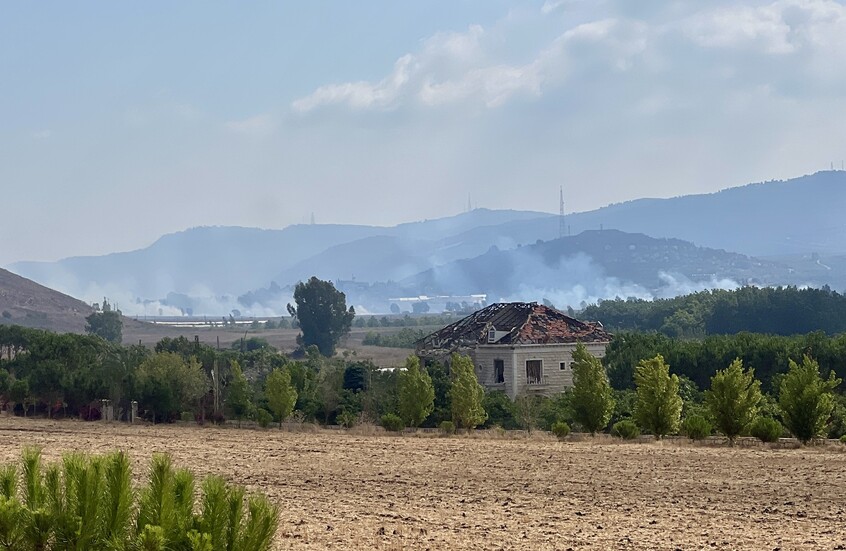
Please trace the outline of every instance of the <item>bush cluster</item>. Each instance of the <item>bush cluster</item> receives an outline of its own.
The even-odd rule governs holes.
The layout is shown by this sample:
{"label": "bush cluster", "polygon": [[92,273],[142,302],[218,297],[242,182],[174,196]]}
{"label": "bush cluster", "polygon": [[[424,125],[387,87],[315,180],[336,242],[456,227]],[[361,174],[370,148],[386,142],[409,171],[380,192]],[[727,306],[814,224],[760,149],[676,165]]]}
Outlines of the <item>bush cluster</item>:
{"label": "bush cluster", "polygon": [[750,428],[750,433],[753,437],[757,438],[763,442],[776,442],[782,435],[784,429],[780,422],[774,419],[766,417],[758,417],[753,423]]}
{"label": "bush cluster", "polygon": [[439,426],[439,430],[442,434],[447,435],[451,435],[455,434],[456,429],[455,424],[451,421],[446,420],[441,422]]}
{"label": "bush cluster", "polygon": [[612,435],[618,436],[625,440],[629,440],[637,438],[640,436],[640,430],[635,422],[629,419],[626,419],[619,421],[612,426]]}
{"label": "bush cluster", "polygon": [[387,413],[381,417],[381,424],[387,431],[394,432],[399,432],[405,429],[405,424],[401,417],[395,414],[391,413]]}
{"label": "bush cluster", "polygon": [[682,430],[685,435],[692,440],[701,440],[711,435],[712,428],[711,423],[704,417],[700,415],[691,415],[682,422]]}
{"label": "bush cluster", "polygon": [[558,421],[553,424],[551,428],[551,432],[560,440],[562,440],[567,437],[570,433],[570,426],[566,422],[562,421]]}

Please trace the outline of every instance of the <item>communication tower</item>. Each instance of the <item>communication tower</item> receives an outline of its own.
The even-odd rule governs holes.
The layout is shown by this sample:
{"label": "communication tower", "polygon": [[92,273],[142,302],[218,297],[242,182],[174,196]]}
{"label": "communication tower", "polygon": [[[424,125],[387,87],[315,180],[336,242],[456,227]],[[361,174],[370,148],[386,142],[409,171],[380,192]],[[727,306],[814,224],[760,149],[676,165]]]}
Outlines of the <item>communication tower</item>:
{"label": "communication tower", "polygon": [[559,220],[559,238],[565,237],[564,236],[566,232],[566,227],[564,211],[564,207],[563,186],[560,186],[560,197]]}

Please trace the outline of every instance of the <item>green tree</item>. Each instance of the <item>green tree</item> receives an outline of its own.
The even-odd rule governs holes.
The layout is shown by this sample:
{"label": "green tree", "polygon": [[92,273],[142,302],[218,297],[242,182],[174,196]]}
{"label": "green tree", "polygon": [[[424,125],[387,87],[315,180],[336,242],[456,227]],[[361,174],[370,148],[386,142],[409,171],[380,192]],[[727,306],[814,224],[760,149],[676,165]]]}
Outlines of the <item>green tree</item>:
{"label": "green tree", "polygon": [[252,407],[251,394],[249,384],[240,367],[237,361],[232,361],[230,368],[231,372],[231,377],[227,389],[227,396],[225,401],[225,405],[228,410],[237,420],[240,429],[242,419],[249,414]]}
{"label": "green tree", "polygon": [[505,392],[497,390],[497,391],[486,392],[483,401],[483,405],[488,417],[485,423],[485,427],[489,428],[494,426],[498,426],[508,430],[519,428],[518,417],[518,409],[514,401],[509,398]]}
{"label": "green tree", "polygon": [[658,439],[678,430],[683,401],[679,395],[679,378],[675,375],[670,375],[668,366],[660,354],[649,360],[642,360],[635,369],[634,377],[636,386],[637,398],[634,412],[636,421],[644,428],[648,430]]}
{"label": "green tree", "polygon": [[417,427],[432,413],[434,406],[435,391],[431,378],[425,369],[421,369],[418,356],[412,355],[407,358],[405,365],[405,370],[400,372],[398,376],[398,393],[399,399],[398,406],[400,415],[408,426]]}
{"label": "green tree", "polygon": [[24,416],[26,416],[27,402],[30,396],[30,389],[27,379],[16,379],[11,382],[8,392],[9,410],[13,412],[16,403],[20,403],[24,405]]}
{"label": "green tree", "polygon": [[705,403],[717,427],[729,440],[730,444],[734,444],[735,439],[754,421],[758,412],[758,406],[762,397],[760,390],[761,382],[755,379],[753,368],[744,372],[742,360],[738,358],[733,361],[727,369],[720,370],[712,377],[710,390],[705,391]]}
{"label": "green tree", "polygon": [[123,324],[120,310],[112,310],[106,301],[104,303],[104,309],[100,312],[94,312],[85,318],[87,323],[85,329],[87,333],[98,336],[110,342],[118,344],[122,341],[122,330]]}
{"label": "green tree", "polygon": [[615,405],[612,395],[612,391],[607,374],[599,359],[592,355],[582,343],[578,343],[573,353],[573,387],[570,393],[570,405],[572,409],[574,420],[592,435],[606,427],[611,418]]}
{"label": "green tree", "polygon": [[157,418],[169,420],[183,411],[196,409],[199,401],[209,388],[208,378],[197,361],[192,358],[187,362],[178,354],[170,352],[162,352],[154,355],[144,360],[138,368],[138,386],[141,397],[141,405],[149,411],[155,424]]}
{"label": "green tree", "polygon": [[282,369],[276,368],[268,376],[265,382],[265,395],[268,405],[279,421],[280,429],[283,422],[292,412],[297,400],[297,391],[292,385],[290,372],[286,369]]}
{"label": "green tree", "polygon": [[355,392],[363,391],[367,389],[369,377],[369,366],[364,362],[354,362],[345,367],[343,379],[343,389]]}
{"label": "green tree", "polygon": [[6,369],[0,368],[0,396],[5,396],[9,389],[11,382],[11,377]]}
{"label": "green tree", "polygon": [[827,381],[820,376],[819,363],[806,355],[801,365],[790,359],[788,373],[783,377],[780,385],[779,402],[786,427],[796,438],[805,443],[823,434],[829,417],[834,407],[833,390],[841,383],[832,370]]}
{"label": "green tree", "polygon": [[57,403],[61,405],[63,394],[62,378],[67,372],[66,366],[58,359],[52,359],[48,360],[35,362],[29,372],[28,377],[30,384],[30,389],[33,397],[43,403],[47,409],[48,417],[52,417],[52,412]]}
{"label": "green tree", "polygon": [[[515,407],[517,419],[521,428],[529,433],[533,432],[538,425],[545,407],[549,400],[537,395],[530,395],[526,393],[522,393],[515,398]],[[558,421],[556,419],[553,423]]]}
{"label": "green tree", "polygon": [[471,429],[485,422],[487,415],[483,407],[484,389],[478,382],[472,361],[470,357],[453,353],[450,366],[451,378],[450,396],[452,417],[457,427]]}
{"label": "green tree", "polygon": [[349,332],[355,313],[353,307],[347,308],[345,294],[337,290],[331,282],[312,277],[306,283],[300,282],[296,285],[294,292],[294,299],[296,303],[296,309],[288,303],[288,311],[298,322],[302,332],[302,346],[307,347],[315,344],[324,356],[330,357],[334,354],[336,346],[340,339]]}

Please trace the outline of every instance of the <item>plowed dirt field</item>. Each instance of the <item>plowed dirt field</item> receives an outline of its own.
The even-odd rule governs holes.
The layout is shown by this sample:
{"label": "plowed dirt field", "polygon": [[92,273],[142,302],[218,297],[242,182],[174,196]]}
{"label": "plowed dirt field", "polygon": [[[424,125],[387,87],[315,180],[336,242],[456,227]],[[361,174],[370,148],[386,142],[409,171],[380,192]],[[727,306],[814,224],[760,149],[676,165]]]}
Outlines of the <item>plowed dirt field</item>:
{"label": "plowed dirt field", "polygon": [[625,444],[606,441],[560,442],[544,437],[504,439],[468,437],[357,435],[325,430],[312,433],[180,426],[132,426],[0,417],[0,460],[17,460],[23,445],[43,446],[47,459],[57,458],[65,451],[105,452],[117,448],[130,451],[139,477],[153,452],[169,452],[177,464],[193,467],[198,474],[215,473],[269,495],[283,509],[275,546],[279,549],[690,549],[846,549],[846,452],[835,446],[801,449],[699,447],[668,442]]}

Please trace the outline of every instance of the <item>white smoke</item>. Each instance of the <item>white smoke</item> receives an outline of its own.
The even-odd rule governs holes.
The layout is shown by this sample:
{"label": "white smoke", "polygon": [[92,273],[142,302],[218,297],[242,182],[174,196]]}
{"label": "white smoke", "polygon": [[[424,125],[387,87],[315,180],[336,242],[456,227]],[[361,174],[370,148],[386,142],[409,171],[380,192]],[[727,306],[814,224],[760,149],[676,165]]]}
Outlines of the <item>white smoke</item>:
{"label": "white smoke", "polygon": [[535,252],[524,248],[519,250],[513,273],[509,280],[509,285],[514,291],[498,298],[503,301],[517,301],[526,302],[548,300],[558,308],[565,309],[569,306],[578,309],[587,304],[594,304],[601,300],[620,298],[624,299],[633,298],[648,300],[659,298],[668,298],[710,289],[736,289],[741,285],[731,279],[711,277],[707,280],[695,281],[680,273],[660,271],[656,274],[657,286],[650,288],[635,282],[608,275],[604,268],[583,252],[562,258],[555,264],[549,265]]}

